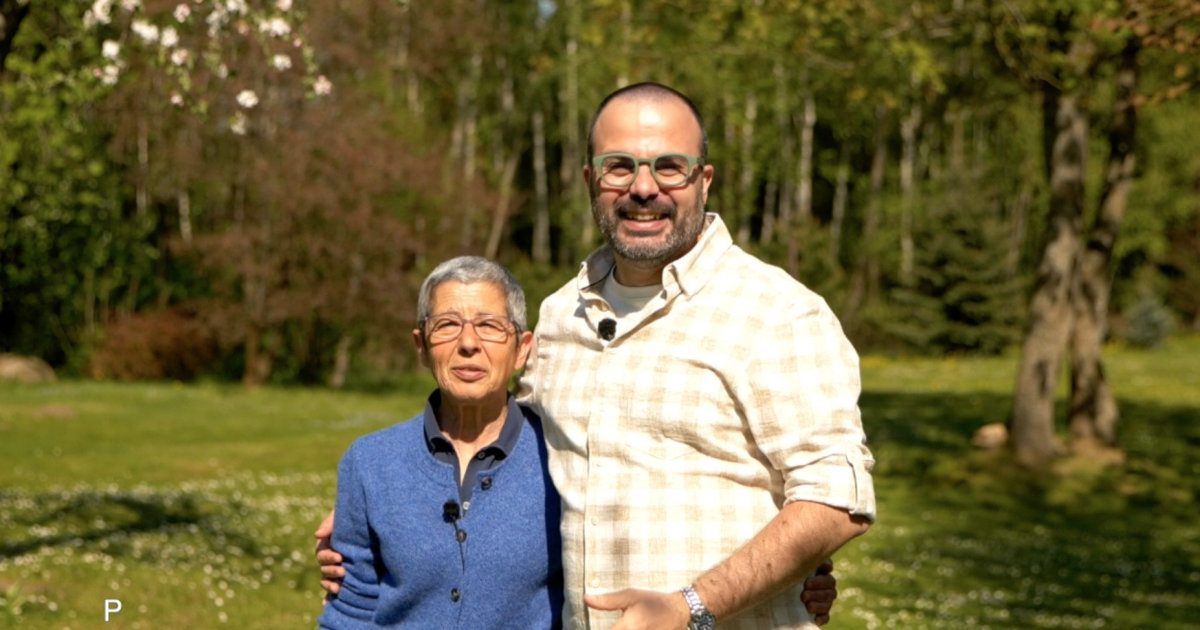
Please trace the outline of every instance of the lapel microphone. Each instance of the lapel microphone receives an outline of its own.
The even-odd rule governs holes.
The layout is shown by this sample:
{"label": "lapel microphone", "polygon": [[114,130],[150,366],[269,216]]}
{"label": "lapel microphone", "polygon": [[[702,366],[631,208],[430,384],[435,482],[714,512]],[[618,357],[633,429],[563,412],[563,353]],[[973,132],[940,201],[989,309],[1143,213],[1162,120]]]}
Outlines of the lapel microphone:
{"label": "lapel microphone", "polygon": [[461,516],[461,512],[459,504],[452,500],[446,502],[443,506],[443,517],[448,522],[453,522],[458,520]]}
{"label": "lapel microphone", "polygon": [[600,321],[598,325],[598,332],[600,338],[606,341],[610,341],[614,338],[616,330],[616,321],[610,318],[605,318]]}

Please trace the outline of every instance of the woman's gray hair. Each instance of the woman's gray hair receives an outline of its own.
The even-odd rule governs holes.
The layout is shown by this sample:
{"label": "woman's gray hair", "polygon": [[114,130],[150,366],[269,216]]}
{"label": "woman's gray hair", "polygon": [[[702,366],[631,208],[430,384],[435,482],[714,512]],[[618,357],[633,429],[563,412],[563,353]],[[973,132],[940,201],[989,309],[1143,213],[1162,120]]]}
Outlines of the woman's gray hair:
{"label": "woman's gray hair", "polygon": [[455,281],[467,284],[485,282],[499,287],[505,292],[507,316],[520,330],[526,330],[526,301],[523,288],[511,273],[504,267],[483,257],[475,256],[459,256],[439,264],[425,279],[419,292],[417,316],[418,322],[422,322],[431,315],[431,296],[435,288],[446,282]]}

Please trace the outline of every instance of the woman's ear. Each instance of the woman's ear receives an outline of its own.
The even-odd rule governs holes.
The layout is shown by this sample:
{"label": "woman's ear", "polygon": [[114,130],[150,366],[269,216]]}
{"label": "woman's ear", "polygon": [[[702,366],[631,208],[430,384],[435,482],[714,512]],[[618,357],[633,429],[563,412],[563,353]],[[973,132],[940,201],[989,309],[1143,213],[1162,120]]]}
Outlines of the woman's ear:
{"label": "woman's ear", "polygon": [[514,360],[514,370],[520,370],[524,368],[532,351],[534,344],[534,334],[530,331],[522,331],[517,339],[517,351]]}
{"label": "woman's ear", "polygon": [[424,341],[423,331],[418,328],[412,331],[416,352],[420,365],[425,368],[429,368],[430,364],[428,358],[428,351]]}

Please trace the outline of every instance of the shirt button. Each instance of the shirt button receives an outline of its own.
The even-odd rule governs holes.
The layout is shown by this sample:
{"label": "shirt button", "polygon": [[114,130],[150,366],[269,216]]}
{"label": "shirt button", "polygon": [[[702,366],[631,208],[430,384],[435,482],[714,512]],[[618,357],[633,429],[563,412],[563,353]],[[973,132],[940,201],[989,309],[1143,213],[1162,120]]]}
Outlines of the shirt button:
{"label": "shirt button", "polygon": [[485,459],[486,458],[486,454],[481,452],[476,455],[476,459],[481,461]]}
{"label": "shirt button", "polygon": [[450,591],[450,597],[453,602],[458,602],[461,598],[461,592],[456,587]]}
{"label": "shirt button", "polygon": [[484,477],[481,481],[481,488],[486,491],[492,487],[492,477]]}
{"label": "shirt button", "polygon": [[456,538],[459,543],[461,543],[465,541],[467,537],[467,534],[465,530],[459,529],[456,533]]}

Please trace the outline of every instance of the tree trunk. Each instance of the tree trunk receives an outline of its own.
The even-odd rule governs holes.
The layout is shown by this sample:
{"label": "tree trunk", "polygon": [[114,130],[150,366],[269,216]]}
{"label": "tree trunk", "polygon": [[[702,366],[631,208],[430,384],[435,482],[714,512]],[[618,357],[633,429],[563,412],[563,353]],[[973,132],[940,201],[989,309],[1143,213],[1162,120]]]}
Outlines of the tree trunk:
{"label": "tree trunk", "polygon": [[913,236],[915,186],[914,182],[917,156],[917,131],[922,117],[920,104],[913,104],[908,115],[903,118],[900,125],[902,144],[902,151],[900,165],[901,211],[900,232],[900,247],[901,251],[900,274],[900,283],[906,287],[912,287],[915,283],[915,250]]}
{"label": "tree trunk", "polygon": [[548,263],[551,257],[550,246],[550,216],[548,198],[548,176],[546,172],[546,146],[544,130],[544,117],[541,109],[536,109],[532,115],[534,178],[535,194],[534,198],[535,210],[532,249],[532,258],[535,263],[542,264]]}
{"label": "tree trunk", "polygon": [[1010,429],[1010,440],[1018,461],[1027,467],[1040,468],[1060,451],[1054,433],[1054,410],[1056,386],[1066,343],[1072,330],[1071,290],[1081,247],[1081,224],[1085,187],[1085,158],[1087,154],[1087,119],[1078,94],[1066,94],[1047,81],[1043,86],[1043,120],[1050,190],[1047,237],[1030,306],[1031,323],[1023,346]]}
{"label": "tree trunk", "polygon": [[873,302],[879,287],[880,273],[878,257],[875,251],[879,220],[882,210],[882,200],[886,169],[888,132],[890,113],[886,106],[880,104],[876,109],[875,133],[872,162],[870,173],[870,196],[864,209],[861,251],[858,265],[849,289],[845,311],[847,317],[854,318],[861,307]]}
{"label": "tree trunk", "polygon": [[[586,252],[595,238],[595,226],[589,212],[585,186],[580,185],[579,176],[589,151],[581,134],[579,82],[579,37],[581,18],[580,0],[565,0],[563,7],[567,20],[565,78],[562,96],[561,136],[562,142],[562,160],[559,175],[563,215],[561,225],[565,234],[578,238],[561,238],[557,259],[560,264],[571,264],[581,257],[574,254],[576,241]],[[550,227],[548,217],[545,225],[546,255],[548,261],[550,245],[549,240]],[[535,160],[539,150],[535,148]],[[576,226],[582,227],[575,233]]]}
{"label": "tree trunk", "polygon": [[13,41],[22,22],[28,14],[32,4],[18,0],[0,0],[0,78],[4,75],[6,58],[11,50]]}
{"label": "tree trunk", "polygon": [[748,245],[750,237],[750,220],[754,206],[754,188],[755,174],[753,153],[758,103],[754,93],[746,94],[744,102],[743,118],[740,135],[740,166],[741,170],[738,187],[738,204],[735,212],[733,208],[722,209],[727,213],[731,213],[737,217],[734,235],[736,242],[744,248]]}
{"label": "tree trunk", "polygon": [[1118,407],[1104,374],[1101,351],[1106,331],[1106,320],[1111,287],[1111,264],[1113,249],[1125,212],[1135,167],[1136,111],[1134,100],[1138,81],[1138,38],[1130,37],[1122,54],[1116,78],[1116,99],[1109,137],[1110,151],[1105,171],[1105,180],[1095,221],[1081,259],[1077,287],[1072,296],[1076,321],[1072,347],[1072,386],[1069,428],[1074,448],[1096,445],[1115,446]]}
{"label": "tree trunk", "polygon": [[[344,329],[336,345],[333,369],[328,380],[329,386],[335,389],[340,389],[344,387],[351,360],[351,353],[353,338],[349,331]],[[365,261],[363,255],[357,251],[350,255],[350,277],[346,297],[346,305],[349,312],[354,312],[361,293],[362,280],[365,270]],[[348,327],[351,318],[347,317],[342,326]]]}
{"label": "tree trunk", "polygon": [[838,268],[840,253],[840,247],[848,202],[849,190],[849,181],[851,172],[850,157],[851,151],[848,140],[843,139],[839,151],[839,157],[836,174],[836,180],[834,196],[832,204],[832,213],[830,225],[830,247],[829,252],[831,268]]}
{"label": "tree trunk", "polygon": [[[479,117],[478,93],[482,75],[482,54],[476,49],[470,60],[470,71],[464,89],[463,99],[459,111],[464,115],[462,161],[462,184],[468,187],[475,181]],[[469,251],[475,241],[475,221],[478,210],[468,194],[462,198],[466,206],[461,225],[460,240],[460,251]]]}
{"label": "tree trunk", "polygon": [[[493,147],[493,170],[499,178],[499,196],[494,209],[485,247],[485,256],[491,259],[497,258],[502,241],[507,229],[507,221],[515,185],[515,177],[520,156],[523,151],[523,144],[507,137],[504,133],[498,131]],[[512,74],[502,57],[498,62],[504,75],[501,98],[501,112],[504,120],[516,122],[517,118],[515,98]]]}
{"label": "tree trunk", "polygon": [[[761,245],[769,245],[775,241],[777,230],[791,219],[792,185],[786,171],[787,165],[791,164],[795,146],[794,134],[784,133],[781,143],[779,160],[772,160],[768,168],[768,187],[765,197],[765,205],[759,239]],[[787,82],[787,77],[782,59],[777,57],[773,67],[776,92],[774,125],[781,132],[788,128],[788,122],[792,108]]]}
{"label": "tree trunk", "polygon": [[800,270],[800,256],[801,240],[806,237],[813,212],[812,201],[813,177],[814,129],[817,117],[816,112],[815,99],[805,77],[803,89],[803,101],[804,105],[800,129],[800,147],[797,168],[794,213],[791,222],[785,225],[787,242],[785,259],[787,269],[792,276],[798,277]]}
{"label": "tree trunk", "polygon": [[509,209],[512,200],[516,174],[520,153],[518,148],[514,147],[508,158],[501,175],[501,184],[496,207],[493,213],[492,222],[485,250],[485,257],[492,259],[497,258],[506,228]]}

